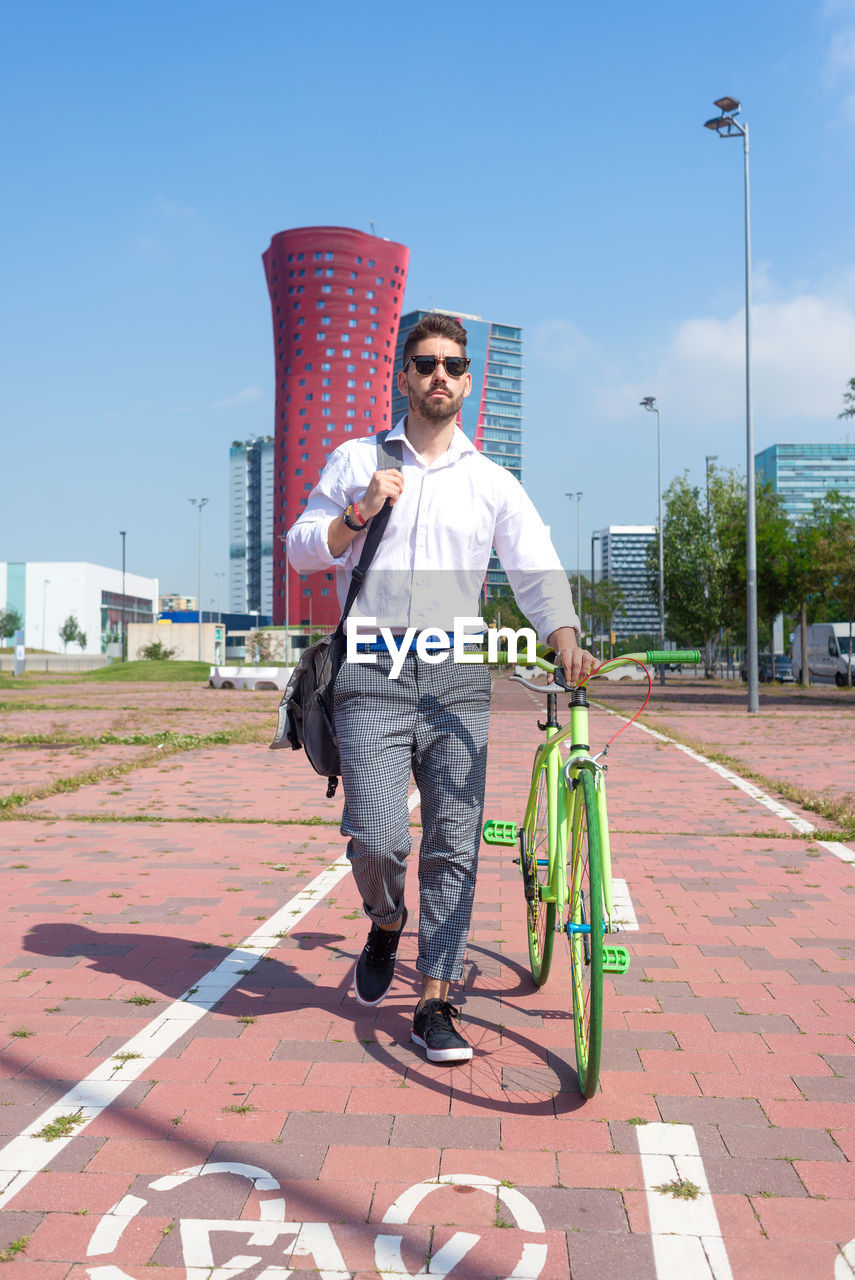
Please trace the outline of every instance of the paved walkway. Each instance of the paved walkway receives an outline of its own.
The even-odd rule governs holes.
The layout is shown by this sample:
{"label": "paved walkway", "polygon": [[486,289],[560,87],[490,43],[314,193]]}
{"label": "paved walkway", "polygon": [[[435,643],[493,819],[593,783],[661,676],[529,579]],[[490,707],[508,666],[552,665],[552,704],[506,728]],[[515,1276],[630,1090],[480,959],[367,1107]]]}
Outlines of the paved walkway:
{"label": "paved walkway", "polygon": [[[350,973],[366,930],[335,825],[340,809],[300,757],[249,744],[196,749],[18,807],[0,826],[8,895],[0,944],[4,981],[0,1069],[0,1250],[11,1247],[10,1278],[141,1280],[155,1263],[166,1280],[184,1276],[284,1280],[289,1267],[333,1276],[570,1277],[579,1280],[717,1277],[836,1280],[855,1273],[840,1253],[855,1236],[854,868],[686,755],[632,727],[612,747],[609,790],[616,876],[626,881],[639,929],[624,936],[634,957],[629,974],[609,981],[602,1090],[587,1103],[576,1092],[567,964],[558,946],[550,983],[535,991],[528,976],[517,870],[508,851],[484,846],[461,1005],[476,1057],[453,1070],[427,1064],[408,1039],[415,984],[415,931],[406,930],[394,989],[379,1011],[362,1010],[350,995]],[[68,684],[77,736],[119,713],[173,729],[273,713],[276,695]],[[517,817],[527,788],[522,762],[539,737],[530,695],[500,680],[495,688],[487,816]],[[699,680],[655,720],[711,745],[741,733],[756,748],[792,742],[807,722],[784,709],[749,719],[737,705],[708,703]],[[0,743],[0,797],[42,781],[112,763],[116,745],[57,750]],[[50,733],[63,700],[52,686],[0,699],[28,704],[1,733]],[[801,757],[815,785],[817,740],[835,735],[842,760],[851,748],[835,709],[821,708]],[[79,1115],[67,1138],[28,1137],[54,1118]],[[618,726],[613,715],[592,714],[592,741],[601,744]],[[660,1190],[678,1178],[694,1184],[699,1195],[686,1201]]]}

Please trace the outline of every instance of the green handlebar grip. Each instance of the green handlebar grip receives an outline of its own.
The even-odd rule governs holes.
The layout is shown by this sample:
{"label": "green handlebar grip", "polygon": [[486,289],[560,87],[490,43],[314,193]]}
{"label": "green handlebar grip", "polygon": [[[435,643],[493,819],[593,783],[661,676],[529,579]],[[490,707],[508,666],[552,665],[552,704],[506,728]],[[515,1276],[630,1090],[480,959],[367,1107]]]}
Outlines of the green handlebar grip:
{"label": "green handlebar grip", "polygon": [[652,664],[662,664],[667,663],[692,665],[701,662],[701,653],[697,650],[667,650],[663,651],[646,651],[645,662]]}

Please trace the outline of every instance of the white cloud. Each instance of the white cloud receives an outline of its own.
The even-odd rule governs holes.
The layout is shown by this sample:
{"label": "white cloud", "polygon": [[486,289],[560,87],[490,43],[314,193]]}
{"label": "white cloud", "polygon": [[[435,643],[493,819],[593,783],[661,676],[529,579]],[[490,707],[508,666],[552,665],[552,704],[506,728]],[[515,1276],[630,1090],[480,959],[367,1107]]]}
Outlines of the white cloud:
{"label": "white cloud", "polygon": [[[785,300],[762,302],[752,307],[752,380],[755,411],[779,421],[825,418],[831,425],[840,410],[842,391],[855,369],[855,312],[851,303],[831,294],[803,294]],[[656,392],[680,407],[680,418],[688,427],[736,417],[744,405],[745,332],[744,309],[726,319],[696,318],[683,322],[664,351],[658,366],[641,382],[631,381],[601,397],[601,406],[608,416],[620,416],[644,395]]]}
{"label": "white cloud", "polygon": [[[728,317],[700,316],[684,320],[669,338],[653,348],[644,343],[627,350],[606,349],[591,340],[571,322],[557,320],[534,328],[529,348],[530,360],[563,374],[569,392],[594,419],[618,423],[632,417],[643,396],[656,395],[666,416],[688,435],[708,433],[710,424],[736,426],[745,414],[745,331],[744,308]],[[855,372],[855,269],[841,269],[818,289],[783,296],[769,277],[752,309],[752,388],[757,423],[808,430],[824,421],[835,432],[845,387]]]}
{"label": "white cloud", "polygon": [[243,389],[233,396],[224,399],[213,403],[210,408],[220,410],[228,410],[241,407],[263,398],[263,392],[259,389],[255,387],[248,387]]}
{"label": "white cloud", "polygon": [[826,63],[826,77],[832,88],[843,93],[842,114],[849,123],[855,124],[855,3],[851,0],[827,0],[824,13],[830,20],[844,19],[839,28],[831,35]]}

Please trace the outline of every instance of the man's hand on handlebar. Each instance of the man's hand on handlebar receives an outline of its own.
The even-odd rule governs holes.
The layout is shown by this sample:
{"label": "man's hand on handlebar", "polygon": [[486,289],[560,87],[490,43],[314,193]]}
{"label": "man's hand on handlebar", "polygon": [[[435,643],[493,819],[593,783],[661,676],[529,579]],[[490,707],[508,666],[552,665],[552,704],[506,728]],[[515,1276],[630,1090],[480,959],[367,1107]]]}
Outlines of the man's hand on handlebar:
{"label": "man's hand on handlebar", "polygon": [[[555,652],[555,663],[562,667],[566,685],[574,685],[587,679],[597,660],[593,654],[578,645],[575,629],[568,627],[558,629],[548,637],[548,642]],[[547,679],[551,682],[555,679],[551,674]]]}

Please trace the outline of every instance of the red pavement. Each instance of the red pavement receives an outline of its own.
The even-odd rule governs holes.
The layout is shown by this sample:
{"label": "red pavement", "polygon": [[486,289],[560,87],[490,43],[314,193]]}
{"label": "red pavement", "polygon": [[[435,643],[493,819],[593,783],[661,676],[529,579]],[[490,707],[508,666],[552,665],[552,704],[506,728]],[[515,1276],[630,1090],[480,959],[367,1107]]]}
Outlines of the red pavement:
{"label": "red pavement", "polygon": [[[454,1260],[451,1278],[520,1275],[633,1280],[680,1273],[657,1268],[637,1122],[692,1126],[733,1277],[834,1277],[838,1254],[855,1236],[855,976],[852,962],[855,871],[696,762],[632,728],[612,747],[609,789],[615,875],[627,880],[641,930],[623,936],[634,957],[629,974],[609,981],[602,1090],[587,1103],[576,1092],[567,965],[559,945],[548,986],[537,992],[527,973],[518,873],[507,850],[484,847],[463,992],[464,1028],[476,1051],[472,1063],[452,1069],[428,1065],[408,1039],[416,979],[414,928],[406,930],[392,995],[377,1012],[359,1007],[350,994],[350,970],[366,929],[347,876],[250,972],[12,1198],[0,1214],[0,1248],[27,1238],[8,1275],[63,1280],[110,1265],[139,1280],[154,1263],[166,1279],[233,1260],[230,1274],[256,1280],[267,1267],[317,1268],[358,1276]],[[250,745],[196,750],[24,806],[0,826],[0,847],[10,893],[4,915],[0,1134],[8,1141],[163,1011],[343,851],[335,824],[340,810],[300,757]],[[728,751],[775,752],[783,770],[798,726],[803,774],[818,788],[827,771],[824,741],[846,762],[854,751],[839,711],[824,705],[794,719],[796,700],[749,719],[736,702],[706,704],[700,680],[653,707],[651,721]],[[200,689],[68,685],[75,735],[90,736],[86,718],[141,717],[172,730],[273,709],[275,695],[222,694]],[[500,680],[495,688],[487,815],[513,819],[521,813],[537,709],[527,694]],[[6,743],[0,745],[3,792],[38,785],[40,761],[49,757],[50,776],[82,772],[81,756]],[[28,728],[2,732],[50,733],[63,708],[56,685],[26,694]],[[591,742],[601,745],[617,722],[595,711]],[[232,1166],[160,1186],[169,1175],[218,1164]],[[113,760],[106,746],[86,749],[85,767]]]}

